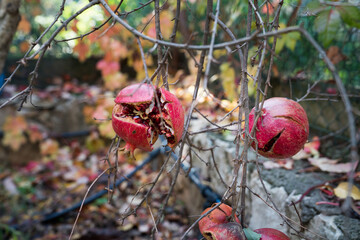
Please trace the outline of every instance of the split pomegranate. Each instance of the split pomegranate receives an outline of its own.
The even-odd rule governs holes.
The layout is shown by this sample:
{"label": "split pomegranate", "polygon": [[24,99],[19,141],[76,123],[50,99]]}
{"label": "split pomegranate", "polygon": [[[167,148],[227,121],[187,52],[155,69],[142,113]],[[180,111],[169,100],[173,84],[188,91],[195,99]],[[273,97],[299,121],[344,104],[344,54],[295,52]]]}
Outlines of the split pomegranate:
{"label": "split pomegranate", "polygon": [[[287,158],[293,156],[302,148],[308,139],[309,131],[309,125],[307,116],[305,111],[301,106],[301,105],[294,101],[286,98],[274,97],[265,101],[256,126],[256,136],[258,151],[260,155],[270,158]],[[255,116],[255,109],[252,109],[249,116],[249,124],[250,132],[253,127]],[[252,147],[256,150],[256,143],[254,140]]]}
{"label": "split pomegranate", "polygon": [[[230,219],[232,211],[231,207],[223,203],[199,221],[199,229],[201,233],[204,237],[205,236],[204,234],[207,230],[216,225],[222,224],[229,223],[231,219]],[[203,211],[201,215],[203,215],[213,208],[216,204],[213,204],[212,207],[207,208]],[[235,216],[236,222],[240,223],[240,221],[237,216]]]}
{"label": "split pomegranate", "polygon": [[133,155],[134,150],[137,148],[147,151],[151,151],[153,145],[157,140],[159,135],[165,135],[169,146],[174,147],[179,141],[182,135],[184,126],[184,111],[180,102],[172,93],[162,88],[156,88],[149,84],[133,84],[121,90],[116,97],[112,115],[112,125],[116,134],[126,142],[125,149]]}
{"label": "split pomegranate", "polygon": [[253,231],[257,233],[262,235],[261,236],[260,240],[290,240],[290,238],[286,235],[280,231],[275,229],[269,228],[259,228],[261,229],[257,229]]}
{"label": "split pomegranate", "polygon": [[204,235],[205,239],[210,240],[246,240],[242,237],[241,232],[241,227],[239,223],[231,222],[227,223],[212,226],[204,232]]}

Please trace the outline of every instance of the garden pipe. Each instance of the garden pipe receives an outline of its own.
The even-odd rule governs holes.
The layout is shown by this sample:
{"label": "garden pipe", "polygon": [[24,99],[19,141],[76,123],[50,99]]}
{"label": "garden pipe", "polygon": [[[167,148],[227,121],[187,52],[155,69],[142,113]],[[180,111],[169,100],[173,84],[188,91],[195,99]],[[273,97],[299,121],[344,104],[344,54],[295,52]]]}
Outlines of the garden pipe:
{"label": "garden pipe", "polygon": [[[153,160],[162,153],[162,148],[158,148],[150,152],[148,157],[140,164],[124,177],[122,177],[116,181],[115,186],[117,188],[120,184],[134,176],[136,172],[143,168],[146,165]],[[50,214],[45,215],[41,221],[43,223],[48,222],[64,215],[67,213],[72,211],[78,208],[82,205],[82,201],[81,201],[61,211]],[[104,189],[96,193],[85,199],[83,205],[86,205],[90,203],[104,195],[108,193],[108,189]],[[110,192],[113,188],[113,186],[110,186]]]}
{"label": "garden pipe", "polygon": [[[184,172],[189,172],[188,177],[191,181],[193,183],[198,187],[200,191],[203,196],[207,201],[204,205],[206,205],[203,207],[207,207],[212,205],[213,203],[222,201],[221,200],[221,196],[215,192],[214,192],[212,188],[206,185],[202,184],[198,173],[195,168],[191,167],[191,169],[189,163],[184,161],[180,163],[181,167],[182,168]],[[179,157],[174,153],[170,147],[166,145],[165,148],[164,146],[166,152],[169,152],[171,157],[175,162],[179,160]],[[164,142],[164,138],[165,137],[161,136],[160,137],[163,143]]]}
{"label": "garden pipe", "polygon": [[[171,148],[167,146],[156,149],[149,153],[149,156],[140,164],[128,174],[124,177],[122,177],[116,181],[115,186],[116,188],[122,183],[132,177],[134,174],[161,154],[166,155],[164,154],[170,153],[171,158],[175,161],[179,159],[177,155],[173,152]],[[188,176],[191,181],[198,187],[201,192],[203,196],[207,201],[207,205],[210,205],[215,202],[220,202],[221,196],[216,193],[208,186],[202,184],[196,171],[195,168],[191,168]],[[78,202],[70,207],[54,213],[44,215],[39,222],[46,223],[56,219],[65,215],[68,213],[77,209],[81,206],[82,201]],[[104,189],[96,193],[85,199],[83,205],[86,205],[94,201],[104,195],[108,193],[108,190]],[[189,171],[190,166],[187,162],[181,163],[181,167],[185,172]],[[13,225],[12,228],[19,229],[20,225]],[[110,186],[110,190],[114,187]]]}

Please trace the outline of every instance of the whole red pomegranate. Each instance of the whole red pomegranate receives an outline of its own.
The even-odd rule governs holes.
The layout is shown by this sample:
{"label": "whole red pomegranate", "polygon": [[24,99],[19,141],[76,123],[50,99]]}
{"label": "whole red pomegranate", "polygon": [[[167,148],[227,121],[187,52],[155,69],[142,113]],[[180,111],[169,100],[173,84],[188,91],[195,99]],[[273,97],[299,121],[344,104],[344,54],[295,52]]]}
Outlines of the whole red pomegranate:
{"label": "whole red pomegranate", "polygon": [[[309,132],[309,125],[307,116],[305,111],[301,106],[301,105],[294,101],[286,98],[274,97],[265,101],[256,126],[256,138],[258,145],[258,151],[260,155],[270,158],[287,158],[296,154],[304,145],[308,138]],[[249,116],[249,122],[250,132],[253,127],[255,116],[255,109],[252,109]],[[252,147],[256,150],[256,144],[254,140]]]}
{"label": "whole red pomegranate", "polygon": [[169,147],[174,147],[178,142],[182,136],[184,125],[184,111],[180,102],[172,93],[162,88],[157,88],[149,84],[133,84],[121,90],[116,97],[112,115],[112,125],[116,134],[126,142],[125,149],[131,153],[137,148],[147,151],[152,151],[152,145],[158,140],[158,135],[166,135]]}
{"label": "whole red pomegranate", "polygon": [[241,227],[239,223],[231,222],[215,225],[211,227],[204,232],[204,235],[205,239],[210,240],[246,240],[242,237],[241,232]]}
{"label": "whole red pomegranate", "polygon": [[257,229],[253,231],[257,233],[262,235],[261,236],[260,240],[290,240],[290,238],[286,235],[280,231],[275,229],[269,228],[259,228],[261,229]]}
{"label": "whole red pomegranate", "polygon": [[[222,203],[215,209],[199,221],[199,229],[201,233],[204,236],[205,231],[216,225],[222,224],[229,223],[231,219],[230,218],[232,212],[232,208],[226,204]],[[205,214],[215,206],[217,204],[213,204],[212,207],[207,208],[203,211],[201,215]],[[237,223],[241,223],[240,222],[236,215],[235,217]]]}

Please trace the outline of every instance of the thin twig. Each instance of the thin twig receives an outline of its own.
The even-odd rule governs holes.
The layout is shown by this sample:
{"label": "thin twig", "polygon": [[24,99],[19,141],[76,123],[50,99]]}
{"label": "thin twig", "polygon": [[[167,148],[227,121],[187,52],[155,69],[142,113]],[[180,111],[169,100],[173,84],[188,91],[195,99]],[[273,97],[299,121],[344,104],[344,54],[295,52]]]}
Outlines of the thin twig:
{"label": "thin twig", "polygon": [[87,197],[87,196],[94,184],[98,181],[100,177],[106,173],[107,171],[111,169],[112,168],[108,168],[106,169],[101,173],[97,176],[97,177],[92,183],[87,190],[84,197],[80,207],[76,218],[71,231],[70,235],[68,239],[71,240],[73,234],[78,220],[80,216],[80,214],[82,210],[84,202]]}
{"label": "thin twig", "polygon": [[306,30],[302,28],[299,29],[303,35],[313,46],[319,53],[322,57],[323,60],[332,74],[335,80],[338,89],[345,107],[348,119],[349,131],[350,136],[351,152],[350,151],[351,156],[351,160],[355,167],[351,170],[349,174],[350,176],[349,181],[348,192],[348,196],[341,208],[345,211],[351,208],[351,198],[350,196],[352,187],[354,183],[354,177],[356,169],[360,166],[359,164],[358,145],[357,145],[355,121],[354,116],[352,110],[352,106],[348,96],[347,95],[346,90],[341,79],[338,74],[334,65],[327,56],[325,52],[322,48]]}
{"label": "thin twig", "polygon": [[[204,77],[203,86],[204,90],[207,91],[207,88],[209,75],[211,64],[213,60],[213,52],[214,48],[213,48],[215,43],[215,39],[218,21],[219,20],[220,4],[220,0],[217,0],[216,11],[215,9],[215,14],[214,18],[215,18],[213,26],[210,44],[210,48],[209,50],[207,59],[208,59]],[[207,16],[210,17],[211,17],[211,15]]]}

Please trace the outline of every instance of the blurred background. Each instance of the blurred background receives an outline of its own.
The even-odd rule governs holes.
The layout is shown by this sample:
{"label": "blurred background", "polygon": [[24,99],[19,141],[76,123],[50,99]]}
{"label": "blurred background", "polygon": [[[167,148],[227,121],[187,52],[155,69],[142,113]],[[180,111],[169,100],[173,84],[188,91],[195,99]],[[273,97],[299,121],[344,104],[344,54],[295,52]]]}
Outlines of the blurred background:
{"label": "blurred background", "polygon": [[[18,112],[18,101],[13,101],[1,109],[0,120],[0,239],[64,239],[70,232],[77,210],[55,219],[51,223],[37,224],[47,215],[70,207],[81,200],[89,186],[108,165],[104,160],[114,135],[110,121],[114,97],[119,90],[131,83],[141,81],[146,77],[138,46],[133,35],[120,25],[113,22],[99,4],[82,13],[58,34],[40,64],[32,95]],[[293,32],[277,38],[269,97],[280,96],[297,100],[308,94],[301,102],[309,117],[311,132],[310,140],[317,136],[321,143],[319,150],[323,156],[348,162],[350,149],[347,116],[333,77],[319,55],[300,33]],[[301,25],[319,42],[332,62],[336,67],[350,98],[358,132],[360,124],[360,7],[325,4],[321,1],[299,1],[285,1],[280,18],[280,29],[295,25]],[[108,195],[99,197],[85,209],[74,239],[114,239],[121,233],[124,238],[145,239],[151,230],[153,221],[147,213],[147,207],[140,208],[137,219],[133,215],[120,224],[121,213],[138,201],[137,189],[157,175],[158,167],[152,164],[137,172],[132,179],[119,185],[112,202],[108,203]],[[31,45],[53,21],[63,1],[27,0],[21,2],[19,10],[21,18],[1,70],[0,85],[12,74]],[[218,101],[205,97],[201,98],[199,107],[214,121],[219,120],[237,104],[240,77],[238,56],[223,49],[213,51],[216,61],[211,70],[209,88]],[[197,69],[193,58],[199,59],[199,52],[171,49],[171,61],[168,66],[169,82],[174,84],[170,88],[179,98],[187,110],[191,101]],[[201,44],[205,19],[206,1],[185,0],[182,5],[176,42],[183,43],[189,41],[193,44]],[[130,24],[147,35],[155,38],[154,7],[152,2],[123,1],[118,14]],[[192,221],[183,202],[175,194],[171,198],[166,217],[159,229],[164,239],[171,239],[179,229],[185,230]],[[239,0],[222,0],[220,17],[238,38],[245,36],[247,2]],[[31,73],[37,62],[37,56],[20,68],[0,93],[0,105],[28,86]],[[161,3],[161,30],[165,40],[171,37],[176,0],[169,0]],[[160,206],[169,188],[172,176],[164,174],[163,178],[154,191],[153,204]],[[157,67],[157,54],[150,42],[142,41],[150,77]],[[129,173],[147,154],[136,150],[136,162],[130,162],[121,153],[118,160],[121,165],[121,175]],[[59,21],[64,21],[85,5],[84,1],[68,0]],[[248,72],[254,76],[258,63],[258,42],[250,43]],[[259,11],[271,21],[279,2],[275,0],[268,4],[259,4]],[[105,174],[95,186],[93,192],[100,191],[108,183]],[[223,31],[217,30],[216,43],[231,40]],[[250,78],[249,91],[253,108],[256,87]],[[62,22],[58,21],[39,43],[45,42]],[[109,5],[114,9],[120,1],[108,0]],[[230,120],[235,120],[238,113],[234,112]],[[199,236],[195,231],[191,236],[195,239]],[[32,52],[39,50],[37,44]]]}

